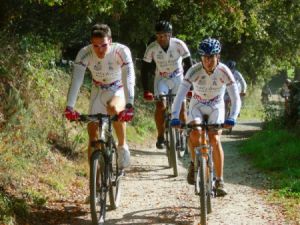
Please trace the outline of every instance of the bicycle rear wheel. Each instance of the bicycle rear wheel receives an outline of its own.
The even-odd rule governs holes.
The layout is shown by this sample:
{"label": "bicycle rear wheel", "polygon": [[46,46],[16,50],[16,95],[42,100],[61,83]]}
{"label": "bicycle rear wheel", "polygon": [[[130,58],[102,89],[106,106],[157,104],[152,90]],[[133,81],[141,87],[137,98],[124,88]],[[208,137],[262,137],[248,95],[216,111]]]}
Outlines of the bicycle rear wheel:
{"label": "bicycle rear wheel", "polygon": [[170,154],[171,164],[173,168],[173,173],[176,178],[178,175],[178,164],[176,144],[176,133],[175,129],[172,129],[170,125],[169,129],[170,141]]}
{"label": "bicycle rear wheel", "polygon": [[90,168],[90,204],[92,220],[93,225],[96,225],[103,224],[105,220],[106,210],[107,185],[107,173],[108,167],[105,163],[102,155],[100,151],[99,150],[95,151],[94,151],[91,157]]}
{"label": "bicycle rear wheel", "polygon": [[197,176],[198,176],[197,182],[199,182],[200,196],[200,221],[201,225],[207,225],[207,214],[208,210],[207,199],[207,171],[206,158],[204,157],[200,157],[200,160],[199,160]]}
{"label": "bicycle rear wheel", "polygon": [[110,203],[111,209],[115,209],[119,206],[121,195],[121,185],[120,187],[122,172],[121,170],[120,172],[118,167],[117,160],[117,150],[115,146],[113,147],[112,158],[112,164],[111,162],[110,166],[109,177],[110,175],[109,184],[109,193]]}

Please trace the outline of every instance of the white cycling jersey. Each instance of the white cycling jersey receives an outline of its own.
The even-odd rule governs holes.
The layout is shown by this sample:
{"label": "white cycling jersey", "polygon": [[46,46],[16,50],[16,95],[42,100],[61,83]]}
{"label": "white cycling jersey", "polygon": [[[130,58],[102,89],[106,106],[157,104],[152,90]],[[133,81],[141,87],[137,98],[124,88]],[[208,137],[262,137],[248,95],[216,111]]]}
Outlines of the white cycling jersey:
{"label": "white cycling jersey", "polygon": [[156,64],[156,75],[158,75],[167,78],[172,78],[178,76],[183,75],[183,71],[182,60],[183,59],[190,56],[190,53],[185,43],[179,39],[175,38],[170,38],[169,46],[167,50],[168,51],[164,51],[157,41],[155,41],[149,44],[145,52],[143,60],[149,63],[154,60]]}
{"label": "white cycling jersey", "polygon": [[237,83],[238,87],[239,93],[246,93],[247,87],[246,81],[245,80],[242,75],[238,70],[234,70],[233,73],[233,75]]}
{"label": "white cycling jersey", "polygon": [[133,63],[130,50],[127,46],[117,43],[112,43],[109,48],[108,51],[103,59],[99,58],[94,51],[92,45],[89,45],[81,49],[77,55],[74,64],[72,81],[68,95],[67,105],[72,107],[76,106],[75,105],[79,90],[83,82],[85,71],[87,67],[90,70],[94,84],[100,88],[106,89],[110,87],[114,88],[124,86],[124,90],[126,98],[126,103],[130,103],[133,104],[134,94],[135,76]]}
{"label": "white cycling jersey", "polygon": [[[228,67],[224,63],[219,63],[212,74],[209,76],[203,67],[202,63],[197,63],[188,70],[184,79],[180,85],[178,92],[174,100],[172,107],[172,118],[179,118],[181,104],[190,88],[193,84],[193,94],[192,98],[193,104],[197,104],[201,106],[218,107],[224,108],[224,104],[223,99],[226,88],[232,101],[231,110],[231,115],[228,117],[236,120],[240,110],[241,104],[237,86],[235,81],[233,75]],[[221,110],[220,114],[224,114]]]}
{"label": "white cycling jersey", "polygon": [[[236,70],[232,71],[232,72],[238,87],[238,92],[241,93],[246,93],[247,89],[247,85],[245,80],[242,75],[238,70]],[[224,100],[227,101],[229,101],[230,100],[228,94],[226,90],[224,97]]]}

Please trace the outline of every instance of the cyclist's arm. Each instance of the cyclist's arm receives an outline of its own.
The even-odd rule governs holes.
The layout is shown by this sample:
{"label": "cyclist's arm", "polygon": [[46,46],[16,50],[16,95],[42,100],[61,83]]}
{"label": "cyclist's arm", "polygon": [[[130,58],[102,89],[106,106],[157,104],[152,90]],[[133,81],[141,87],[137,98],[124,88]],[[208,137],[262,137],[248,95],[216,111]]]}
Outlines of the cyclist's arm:
{"label": "cyclist's arm", "polygon": [[134,102],[134,94],[135,78],[134,67],[132,61],[131,63],[125,64],[122,67],[122,81],[124,85],[124,90],[126,98],[126,103],[130,103],[132,106]]}
{"label": "cyclist's arm", "polygon": [[191,56],[189,56],[183,59],[183,62],[184,76],[188,70],[192,65],[193,64],[192,61]]}
{"label": "cyclist's arm", "polygon": [[149,84],[149,74],[151,73],[152,69],[152,64],[143,60],[142,62],[141,71],[141,78],[142,86],[144,91],[150,91]]}
{"label": "cyclist's arm", "polygon": [[79,91],[84,79],[84,75],[87,67],[87,63],[86,51],[85,49],[81,49],[78,54],[75,60],[72,73],[72,79],[67,98],[67,106],[74,108],[77,98]]}
{"label": "cyclist's arm", "polygon": [[192,84],[189,80],[185,79],[180,83],[179,89],[174,100],[174,101],[172,105],[172,119],[178,119],[179,117],[180,112],[182,103],[185,98],[186,95],[190,89],[190,88],[192,85]]}
{"label": "cyclist's arm", "polygon": [[134,67],[131,55],[129,48],[125,47],[121,49],[121,55],[123,59],[122,62],[121,66],[122,76],[122,82],[124,86],[124,90],[126,99],[126,104],[130,103],[132,106],[134,102],[134,94],[135,78],[135,74]]}
{"label": "cyclist's arm", "polygon": [[236,71],[237,74],[239,78],[239,81],[241,85],[241,93],[246,93],[247,87],[247,86],[246,82],[244,78],[240,72]]}
{"label": "cyclist's arm", "polygon": [[231,102],[231,106],[229,118],[236,120],[240,111],[241,106],[241,102],[239,93],[238,88],[236,82],[233,82],[227,85],[227,89]]}

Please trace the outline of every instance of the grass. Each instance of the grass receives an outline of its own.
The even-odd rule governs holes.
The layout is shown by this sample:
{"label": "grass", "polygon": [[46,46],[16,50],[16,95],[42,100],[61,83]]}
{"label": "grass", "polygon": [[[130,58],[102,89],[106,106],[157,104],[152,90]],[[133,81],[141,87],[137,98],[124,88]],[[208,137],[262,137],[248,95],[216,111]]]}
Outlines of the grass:
{"label": "grass", "polygon": [[300,158],[300,151],[299,132],[291,131],[283,129],[278,126],[279,123],[271,120],[265,127],[265,129],[257,133],[243,144],[241,148],[241,153],[250,157],[254,165],[261,170],[269,174],[272,178],[272,191],[269,200],[273,203],[280,203],[285,209],[289,220],[300,223],[300,216],[299,212],[300,206],[300,166],[299,162]]}
{"label": "grass", "polygon": [[249,86],[247,92],[246,96],[243,98],[242,103],[243,101],[240,116],[238,119],[239,120],[249,120],[255,118],[262,120],[264,116],[264,108],[260,100],[261,98],[261,90],[257,87],[255,87]]}

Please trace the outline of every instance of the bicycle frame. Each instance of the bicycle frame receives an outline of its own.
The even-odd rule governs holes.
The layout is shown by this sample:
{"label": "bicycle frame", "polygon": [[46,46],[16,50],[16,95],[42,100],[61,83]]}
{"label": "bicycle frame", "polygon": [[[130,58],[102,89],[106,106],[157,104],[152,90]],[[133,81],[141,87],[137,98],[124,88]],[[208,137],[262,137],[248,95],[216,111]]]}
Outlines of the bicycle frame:
{"label": "bicycle frame", "polygon": [[119,182],[123,174],[123,170],[119,170],[117,160],[118,155],[116,150],[116,146],[112,132],[112,121],[114,121],[118,118],[116,116],[112,117],[108,115],[102,114],[97,114],[93,115],[81,115],[79,121],[90,122],[98,122],[99,128],[99,139],[91,143],[92,150],[92,154],[90,160],[90,204],[93,224],[97,224],[102,223],[105,221],[106,210],[107,206],[106,201],[107,194],[109,195],[110,205],[110,209],[116,209],[119,204],[120,196]]}
{"label": "bicycle frame", "polygon": [[202,127],[200,138],[201,138],[201,142],[199,146],[195,148],[195,152],[194,169],[195,172],[194,177],[196,178],[195,185],[195,194],[200,197],[201,221],[200,221],[202,225],[207,225],[207,214],[212,212],[212,208],[211,201],[211,197],[216,197],[216,192],[214,174],[214,167],[212,157],[212,148],[209,143],[208,132],[211,129],[219,129],[224,126],[220,124],[208,124],[206,119],[203,124],[194,124],[186,126],[191,129],[195,129],[197,127]]}
{"label": "bicycle frame", "polygon": [[174,98],[176,95],[172,93],[172,89],[169,89],[168,94],[163,94],[158,96],[160,97],[156,100],[164,101],[166,102],[166,106],[165,113],[164,118],[165,116],[165,134],[166,148],[169,166],[173,168],[173,173],[176,178],[178,175],[177,151],[177,137],[176,130],[171,127],[171,109]]}

